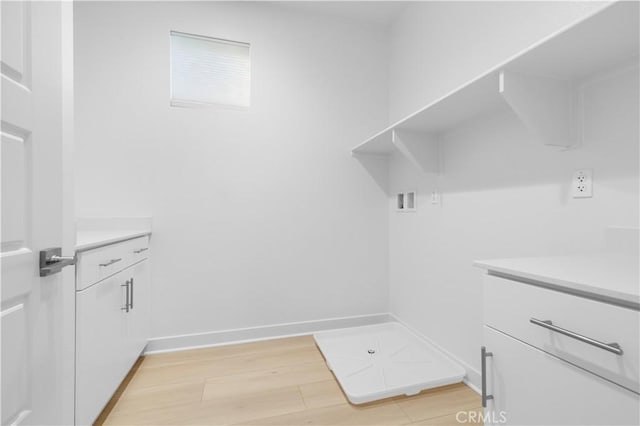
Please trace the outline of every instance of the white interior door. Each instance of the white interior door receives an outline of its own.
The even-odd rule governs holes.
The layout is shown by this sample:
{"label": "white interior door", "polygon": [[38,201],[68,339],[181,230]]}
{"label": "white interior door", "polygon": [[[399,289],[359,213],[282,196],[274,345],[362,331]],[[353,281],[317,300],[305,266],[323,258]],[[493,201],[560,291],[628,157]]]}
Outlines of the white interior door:
{"label": "white interior door", "polygon": [[1,374],[1,396],[0,417],[2,424],[73,424],[74,332],[74,267],[67,267],[60,273],[41,278],[39,272],[38,251],[50,247],[62,247],[64,254],[72,254],[75,236],[73,222],[71,158],[72,138],[72,2],[51,2],[2,1],[0,5],[1,23],[1,215]]}

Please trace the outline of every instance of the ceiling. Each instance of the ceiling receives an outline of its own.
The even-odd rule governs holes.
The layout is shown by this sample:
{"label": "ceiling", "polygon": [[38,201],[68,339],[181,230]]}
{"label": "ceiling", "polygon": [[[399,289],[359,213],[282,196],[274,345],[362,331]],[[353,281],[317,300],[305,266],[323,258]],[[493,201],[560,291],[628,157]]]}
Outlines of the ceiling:
{"label": "ceiling", "polygon": [[316,1],[284,1],[272,2],[281,6],[309,12],[335,16],[367,23],[386,26],[405,8],[408,2],[402,1],[341,1],[320,0]]}

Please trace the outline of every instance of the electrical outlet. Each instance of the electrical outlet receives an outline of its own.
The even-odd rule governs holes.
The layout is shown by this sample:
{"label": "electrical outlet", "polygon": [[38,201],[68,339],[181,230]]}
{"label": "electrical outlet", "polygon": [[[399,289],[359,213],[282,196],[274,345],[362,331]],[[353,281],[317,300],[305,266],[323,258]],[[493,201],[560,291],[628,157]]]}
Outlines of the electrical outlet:
{"label": "electrical outlet", "polygon": [[593,196],[593,188],[592,169],[581,169],[575,171],[573,175],[572,184],[572,198],[589,198]]}

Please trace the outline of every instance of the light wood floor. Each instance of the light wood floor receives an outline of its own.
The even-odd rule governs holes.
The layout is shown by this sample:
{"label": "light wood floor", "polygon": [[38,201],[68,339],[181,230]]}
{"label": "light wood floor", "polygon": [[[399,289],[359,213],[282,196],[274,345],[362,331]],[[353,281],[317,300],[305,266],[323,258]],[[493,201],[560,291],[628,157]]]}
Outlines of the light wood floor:
{"label": "light wood floor", "polygon": [[97,424],[114,425],[206,425],[401,425],[406,424],[429,425],[455,425],[457,412],[475,412],[480,413],[480,397],[463,383],[426,391],[413,397],[399,397],[357,406],[349,403],[325,363],[311,335],[276,340],[147,356],[141,359],[98,420]]}

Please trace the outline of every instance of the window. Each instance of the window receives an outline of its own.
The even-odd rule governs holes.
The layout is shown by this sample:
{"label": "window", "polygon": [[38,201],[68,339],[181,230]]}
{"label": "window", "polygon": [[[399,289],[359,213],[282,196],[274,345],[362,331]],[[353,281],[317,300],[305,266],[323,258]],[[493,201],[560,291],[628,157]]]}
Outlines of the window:
{"label": "window", "polygon": [[170,86],[171,105],[178,106],[209,105],[220,105],[240,107],[248,107],[250,103],[250,44],[237,42],[171,31],[170,36],[170,53],[171,59]]}

